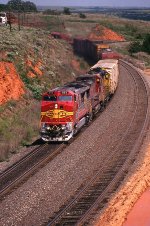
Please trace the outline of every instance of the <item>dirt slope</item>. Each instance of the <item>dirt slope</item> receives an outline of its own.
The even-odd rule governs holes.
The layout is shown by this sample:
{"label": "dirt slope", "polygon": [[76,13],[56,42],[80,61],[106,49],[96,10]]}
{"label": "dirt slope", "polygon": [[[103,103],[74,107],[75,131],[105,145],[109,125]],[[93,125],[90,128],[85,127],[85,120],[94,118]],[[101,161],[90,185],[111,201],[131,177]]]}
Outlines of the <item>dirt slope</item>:
{"label": "dirt slope", "polygon": [[125,41],[124,37],[118,34],[110,29],[107,28],[101,25],[97,25],[91,30],[93,31],[89,34],[88,38],[92,40],[100,40],[115,41]]}
{"label": "dirt slope", "polygon": [[3,104],[9,100],[14,99],[14,100],[18,100],[19,99],[21,95],[25,93],[24,89],[24,85],[22,81],[17,73],[14,65],[13,64],[13,63],[4,62],[0,62],[0,105]]}

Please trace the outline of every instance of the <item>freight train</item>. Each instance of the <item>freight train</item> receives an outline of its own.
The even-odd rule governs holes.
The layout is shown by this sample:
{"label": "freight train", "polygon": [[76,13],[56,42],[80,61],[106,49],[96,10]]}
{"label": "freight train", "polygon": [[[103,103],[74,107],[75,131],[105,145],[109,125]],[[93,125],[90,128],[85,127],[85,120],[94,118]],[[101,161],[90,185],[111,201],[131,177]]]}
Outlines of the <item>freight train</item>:
{"label": "freight train", "polygon": [[114,59],[107,59],[105,60],[100,60],[93,66],[90,69],[87,73],[78,77],[73,81],[66,84],[61,87],[58,87],[47,92],[43,94],[41,104],[41,124],[40,133],[42,140],[47,141],[67,141],[71,139],[82,127],[90,122],[95,114],[99,111],[104,107],[106,103],[114,93],[117,87],[119,71],[118,70],[118,60]]}

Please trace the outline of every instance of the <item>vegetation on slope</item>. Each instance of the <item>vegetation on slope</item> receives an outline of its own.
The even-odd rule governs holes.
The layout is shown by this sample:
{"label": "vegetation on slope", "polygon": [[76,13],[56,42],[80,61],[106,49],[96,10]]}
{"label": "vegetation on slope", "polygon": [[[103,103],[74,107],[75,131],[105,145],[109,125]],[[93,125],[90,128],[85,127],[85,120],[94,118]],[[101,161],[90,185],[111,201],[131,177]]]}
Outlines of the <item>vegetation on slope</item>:
{"label": "vegetation on slope", "polygon": [[[2,38],[0,41],[0,47],[1,51],[0,58],[1,73],[0,84],[0,90],[5,92],[0,97],[0,137],[1,147],[0,160],[4,159],[8,157],[10,152],[16,151],[18,145],[24,145],[30,142],[33,137],[38,136],[39,132],[40,114],[40,101],[42,93],[50,89],[63,84],[68,81],[73,79],[79,72],[80,68],[74,67],[74,61],[78,61],[73,54],[71,46],[64,41],[60,40],[55,40],[47,30],[24,27],[23,26],[19,33],[17,26],[13,24],[13,29],[11,33],[7,27],[1,27],[2,34]],[[21,79],[20,82],[21,86],[19,86],[18,80]],[[9,81],[13,81],[13,84]],[[19,97],[21,98],[17,101]]]}

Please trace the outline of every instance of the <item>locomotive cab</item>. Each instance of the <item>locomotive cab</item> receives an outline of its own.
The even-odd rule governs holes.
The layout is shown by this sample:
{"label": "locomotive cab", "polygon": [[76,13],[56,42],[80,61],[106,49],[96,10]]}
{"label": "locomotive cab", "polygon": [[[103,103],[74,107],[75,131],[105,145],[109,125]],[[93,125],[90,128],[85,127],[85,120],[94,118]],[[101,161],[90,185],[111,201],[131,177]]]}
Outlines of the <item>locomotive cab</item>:
{"label": "locomotive cab", "polygon": [[104,89],[102,76],[100,74],[91,72],[92,73],[89,73],[85,75],[77,77],[77,81],[83,81],[85,83],[90,85],[90,95],[92,110],[95,115],[100,109],[104,101]]}

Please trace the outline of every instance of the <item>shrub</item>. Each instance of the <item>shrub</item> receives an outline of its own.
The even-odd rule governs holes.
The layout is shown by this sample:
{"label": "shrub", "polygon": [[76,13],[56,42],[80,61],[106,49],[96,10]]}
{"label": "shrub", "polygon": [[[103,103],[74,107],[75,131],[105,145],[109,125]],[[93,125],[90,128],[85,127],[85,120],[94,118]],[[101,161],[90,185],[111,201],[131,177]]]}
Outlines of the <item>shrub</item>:
{"label": "shrub", "polygon": [[142,46],[141,45],[139,41],[135,41],[131,43],[129,47],[129,50],[128,50],[131,56],[133,53],[136,53],[140,51],[141,51]]}
{"label": "shrub", "polygon": [[68,15],[72,14],[70,13],[70,9],[68,7],[64,7],[63,13],[67,15]]}
{"label": "shrub", "polygon": [[86,17],[86,15],[82,13],[80,13],[79,16],[80,18],[85,19]]}
{"label": "shrub", "polygon": [[149,53],[150,55],[150,34],[146,34],[146,35],[143,42],[142,49],[143,51]]}
{"label": "shrub", "polygon": [[37,84],[32,84],[34,85],[30,84],[29,83],[28,87],[32,92],[33,93],[33,97],[38,100],[42,99],[41,98],[42,90],[43,90],[41,86]]}

